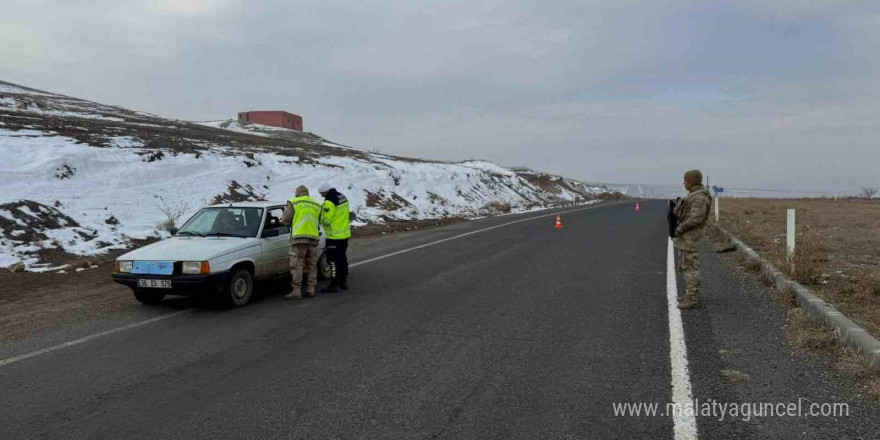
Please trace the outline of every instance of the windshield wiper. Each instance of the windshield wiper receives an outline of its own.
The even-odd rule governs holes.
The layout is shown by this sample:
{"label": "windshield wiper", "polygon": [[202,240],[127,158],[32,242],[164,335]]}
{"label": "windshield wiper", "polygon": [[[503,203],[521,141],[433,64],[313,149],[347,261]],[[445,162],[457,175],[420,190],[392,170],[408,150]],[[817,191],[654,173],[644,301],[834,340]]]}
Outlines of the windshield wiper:
{"label": "windshield wiper", "polygon": [[205,237],[205,235],[197,232],[191,231],[179,231],[176,235],[189,235],[194,236]]}
{"label": "windshield wiper", "polygon": [[218,233],[207,234],[207,236],[226,237],[232,237],[247,238],[246,236],[237,234],[226,233],[222,232],[218,232]]}

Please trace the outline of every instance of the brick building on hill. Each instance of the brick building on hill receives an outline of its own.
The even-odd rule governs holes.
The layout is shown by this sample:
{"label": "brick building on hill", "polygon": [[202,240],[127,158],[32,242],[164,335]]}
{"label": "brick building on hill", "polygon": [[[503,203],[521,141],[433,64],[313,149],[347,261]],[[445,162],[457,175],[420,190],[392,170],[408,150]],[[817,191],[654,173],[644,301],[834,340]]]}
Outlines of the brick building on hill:
{"label": "brick building on hill", "polygon": [[283,111],[251,111],[238,113],[238,122],[253,123],[289,129],[302,132],[303,130],[303,121],[301,116]]}

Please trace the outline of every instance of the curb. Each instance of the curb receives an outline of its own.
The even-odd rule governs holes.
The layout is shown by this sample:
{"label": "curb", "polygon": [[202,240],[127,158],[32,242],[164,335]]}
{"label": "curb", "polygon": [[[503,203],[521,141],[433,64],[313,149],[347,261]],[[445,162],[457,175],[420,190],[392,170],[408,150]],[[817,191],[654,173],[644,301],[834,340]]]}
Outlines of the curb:
{"label": "curb", "polygon": [[871,367],[880,367],[880,341],[840,312],[832,305],[819,298],[808,289],[797,282],[789,279],[773,265],[765,260],[747,245],[722,228],[717,227],[751,259],[760,262],[767,274],[772,277],[776,289],[783,292],[787,289],[793,290],[799,305],[811,315],[814,319],[825,323],[838,339],[848,345],[857,349],[867,360]]}

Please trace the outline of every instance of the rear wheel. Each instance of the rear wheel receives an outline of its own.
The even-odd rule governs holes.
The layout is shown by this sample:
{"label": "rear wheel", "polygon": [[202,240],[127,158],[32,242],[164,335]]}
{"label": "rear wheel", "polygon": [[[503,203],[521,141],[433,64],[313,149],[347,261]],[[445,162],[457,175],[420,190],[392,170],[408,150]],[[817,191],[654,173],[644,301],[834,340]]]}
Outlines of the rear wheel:
{"label": "rear wheel", "polygon": [[246,305],[250,300],[252,296],[254,283],[252,275],[249,270],[241,268],[235,271],[228,279],[223,292],[223,298],[226,304],[232,307],[240,307]]}
{"label": "rear wheel", "polygon": [[136,299],[141,303],[147,305],[156,305],[160,303],[165,298],[166,294],[161,292],[138,290],[134,290],[133,292]]}
{"label": "rear wheel", "polygon": [[331,269],[327,253],[326,251],[321,254],[318,260],[317,265],[318,271],[318,280],[324,280],[329,279],[331,274]]}

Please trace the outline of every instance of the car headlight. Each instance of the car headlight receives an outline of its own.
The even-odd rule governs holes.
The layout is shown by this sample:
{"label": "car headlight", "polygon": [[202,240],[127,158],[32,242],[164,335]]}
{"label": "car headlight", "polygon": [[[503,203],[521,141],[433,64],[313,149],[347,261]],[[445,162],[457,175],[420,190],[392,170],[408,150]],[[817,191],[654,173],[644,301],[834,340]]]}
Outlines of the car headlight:
{"label": "car headlight", "polygon": [[208,261],[186,261],[182,263],[182,274],[210,274],[210,265]]}
{"label": "car headlight", "polygon": [[124,261],[117,260],[116,263],[116,272],[121,273],[130,273],[132,270],[132,261]]}

